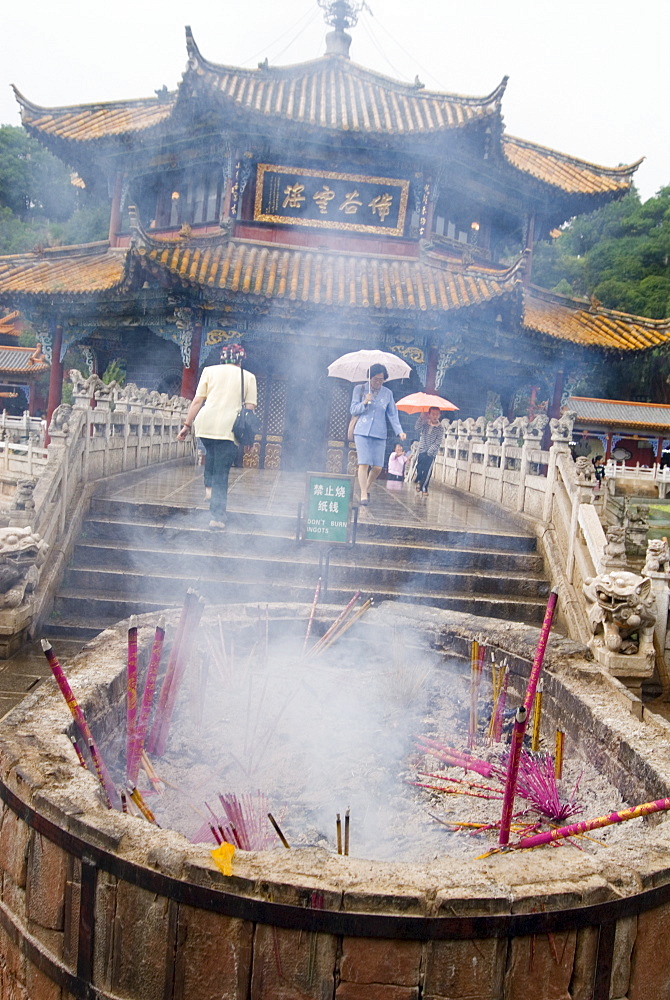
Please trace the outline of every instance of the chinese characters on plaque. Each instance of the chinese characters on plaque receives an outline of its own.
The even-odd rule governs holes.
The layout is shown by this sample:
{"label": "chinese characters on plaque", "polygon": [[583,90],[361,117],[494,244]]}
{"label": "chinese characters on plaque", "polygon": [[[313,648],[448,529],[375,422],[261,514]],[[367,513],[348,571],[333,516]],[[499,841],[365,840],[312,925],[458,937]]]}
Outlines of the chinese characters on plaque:
{"label": "chinese characters on plaque", "polygon": [[289,168],[260,163],[257,168],[254,220],[258,221],[402,236],[404,231],[409,189],[409,180],[317,171],[301,168]]}
{"label": "chinese characters on plaque", "polygon": [[321,474],[309,473],[307,477],[306,519],[304,536],[305,540],[313,540],[345,543],[347,539],[352,495],[352,484],[351,477],[339,476],[325,473]]}

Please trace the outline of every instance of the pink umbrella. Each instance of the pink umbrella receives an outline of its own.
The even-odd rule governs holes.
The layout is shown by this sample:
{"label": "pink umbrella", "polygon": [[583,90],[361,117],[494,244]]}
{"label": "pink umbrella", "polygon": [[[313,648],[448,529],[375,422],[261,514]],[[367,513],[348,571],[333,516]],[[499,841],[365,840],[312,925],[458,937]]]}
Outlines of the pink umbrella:
{"label": "pink umbrella", "polygon": [[431,408],[435,407],[441,410],[458,410],[459,408],[446,399],[437,395],[424,392],[417,392],[404,397],[396,404],[398,409],[408,413],[415,413],[426,412]]}

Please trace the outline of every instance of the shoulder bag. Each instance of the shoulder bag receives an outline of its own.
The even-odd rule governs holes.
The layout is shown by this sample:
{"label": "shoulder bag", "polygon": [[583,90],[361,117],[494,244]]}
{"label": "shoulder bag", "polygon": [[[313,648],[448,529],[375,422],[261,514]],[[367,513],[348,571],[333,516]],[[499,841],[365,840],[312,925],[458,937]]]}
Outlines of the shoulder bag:
{"label": "shoulder bag", "polygon": [[246,447],[252,445],[260,429],[260,424],[255,412],[246,407],[244,401],[244,375],[242,367],[240,365],[241,379],[241,407],[233,425],[232,432],[239,445]]}

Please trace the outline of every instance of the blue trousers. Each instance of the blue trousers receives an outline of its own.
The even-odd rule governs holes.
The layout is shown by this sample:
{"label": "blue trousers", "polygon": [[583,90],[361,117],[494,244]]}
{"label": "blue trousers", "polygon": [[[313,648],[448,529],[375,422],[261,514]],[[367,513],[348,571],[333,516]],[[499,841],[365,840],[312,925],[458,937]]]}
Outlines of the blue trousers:
{"label": "blue trousers", "polygon": [[210,510],[215,520],[223,520],[227,509],[227,501],[229,474],[238,452],[238,445],[233,441],[216,439],[200,438],[205,450],[204,482],[206,487],[211,487],[212,491],[210,506]]}
{"label": "blue trousers", "polygon": [[427,491],[428,483],[432,469],[434,458],[426,452],[420,452],[417,458],[416,475],[416,481],[422,491]]}

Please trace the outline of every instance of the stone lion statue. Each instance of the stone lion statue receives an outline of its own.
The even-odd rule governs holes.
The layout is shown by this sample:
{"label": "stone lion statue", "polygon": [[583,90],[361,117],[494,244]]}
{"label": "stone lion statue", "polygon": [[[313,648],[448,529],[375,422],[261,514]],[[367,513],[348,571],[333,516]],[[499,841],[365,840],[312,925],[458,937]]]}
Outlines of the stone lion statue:
{"label": "stone lion statue", "polygon": [[595,645],[603,646],[612,652],[628,655],[639,654],[653,657],[653,631],[655,620],[651,590],[652,583],[650,579],[622,570],[600,575],[587,580],[582,587],[589,606],[588,615]]}
{"label": "stone lion statue", "polygon": [[575,461],[576,482],[581,485],[584,484],[591,485],[593,477],[593,466],[589,458],[585,456],[578,456]]}
{"label": "stone lion statue", "polygon": [[46,557],[48,545],[30,526],[0,528],[0,609],[19,607],[24,602],[26,595],[32,593],[39,579],[39,568]]}
{"label": "stone lion statue", "polygon": [[657,573],[670,573],[670,551],[666,538],[659,539],[650,539],[647,544],[646,559],[642,574],[647,575],[652,572]]}

